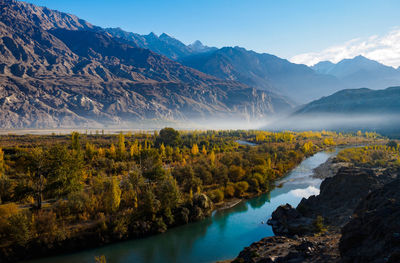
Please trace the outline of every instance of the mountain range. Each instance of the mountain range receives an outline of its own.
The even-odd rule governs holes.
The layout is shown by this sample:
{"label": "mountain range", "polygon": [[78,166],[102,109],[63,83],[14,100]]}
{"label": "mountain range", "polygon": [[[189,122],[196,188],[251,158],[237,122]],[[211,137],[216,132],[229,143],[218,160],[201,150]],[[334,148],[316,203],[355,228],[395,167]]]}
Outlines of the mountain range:
{"label": "mountain range", "polygon": [[125,31],[120,28],[101,28],[75,16],[15,0],[0,0],[0,128],[42,127],[111,126],[126,126],[144,120],[176,120],[180,121],[195,120],[263,120],[274,115],[292,111],[294,105],[303,104],[343,89],[366,87],[376,89],[400,84],[400,71],[360,56],[337,63],[322,62],[312,67],[293,63],[270,54],[261,54],[238,47],[228,47],[218,48],[205,46],[199,41],[187,45],[164,33],[159,36],[153,33],[142,35]]}
{"label": "mountain range", "polygon": [[252,119],[263,118],[277,111],[288,110],[292,106],[285,99],[270,92],[258,90],[238,82],[219,79],[183,65],[148,49],[144,49],[132,42],[124,42],[108,33],[104,30],[74,16],[34,5],[12,0],[0,0],[0,110],[0,126],[4,128],[27,127],[56,127],[116,125],[147,119],[181,120],[213,117],[220,118]]}
{"label": "mountain range", "polygon": [[351,88],[359,88],[364,87],[372,89],[381,89],[385,87],[395,86],[400,84],[400,70],[392,67],[386,66],[373,60],[371,60],[360,55],[355,57],[352,59],[344,59],[335,64],[328,61],[322,61],[312,67],[316,72],[323,74],[328,74],[334,76]]}
{"label": "mountain range", "polygon": [[173,60],[178,60],[181,58],[196,54],[218,50],[216,49],[218,48],[205,46],[198,40],[192,44],[186,45],[180,41],[164,33],[159,36],[152,32],[147,35],[142,35],[135,33],[125,31],[120,28],[107,28],[104,30],[113,36],[121,39],[130,43],[135,43],[139,47],[151,50],[156,53],[161,54]]}
{"label": "mountain range", "polygon": [[[366,58],[362,56],[357,56],[351,59],[345,59],[335,64],[328,61],[323,61],[311,67],[301,64],[296,64],[271,54],[259,53],[239,47],[228,47],[218,48],[205,46],[198,40],[194,44],[186,45],[180,41],[171,37],[164,33],[158,36],[153,33],[146,35],[141,35],[124,31],[118,27],[113,29],[105,29],[112,35],[126,41],[131,41],[142,47],[166,56],[187,66],[221,79],[237,81],[258,89],[271,91],[284,97],[297,104],[303,104],[343,89],[363,88],[380,89],[390,86],[400,85],[400,69],[396,69]],[[200,48],[193,49],[194,45]]]}

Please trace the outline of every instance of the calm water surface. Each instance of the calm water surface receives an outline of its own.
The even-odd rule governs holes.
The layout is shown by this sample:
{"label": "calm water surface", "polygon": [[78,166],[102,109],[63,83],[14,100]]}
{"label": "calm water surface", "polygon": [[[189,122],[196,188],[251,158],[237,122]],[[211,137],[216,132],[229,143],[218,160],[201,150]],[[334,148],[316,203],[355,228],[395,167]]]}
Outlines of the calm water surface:
{"label": "calm water surface", "polygon": [[337,150],[330,152],[320,152],[305,160],[287,176],[279,181],[276,185],[282,185],[269,193],[240,203],[236,206],[230,209],[215,212],[213,216],[202,221],[174,228],[164,233],[146,238],[123,242],[81,252],[37,260],[29,262],[42,263],[58,262],[62,263],[83,262],[94,262],[94,256],[105,255],[108,263],[132,262],[137,263],[158,263],[175,262],[194,263],[203,262],[207,263],[236,257],[243,248],[264,237],[273,235],[272,228],[265,223],[277,206],[288,203],[296,207],[302,198],[318,193],[321,180],[310,177],[312,169],[324,162],[331,156],[337,154]]}

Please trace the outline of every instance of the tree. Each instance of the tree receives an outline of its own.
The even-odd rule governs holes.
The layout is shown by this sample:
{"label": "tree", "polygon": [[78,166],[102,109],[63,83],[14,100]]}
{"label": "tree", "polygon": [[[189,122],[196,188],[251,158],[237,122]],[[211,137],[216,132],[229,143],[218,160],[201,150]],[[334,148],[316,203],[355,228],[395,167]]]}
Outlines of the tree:
{"label": "tree", "polygon": [[172,155],[173,161],[178,161],[178,162],[182,161],[182,155],[180,150],[179,147],[175,147]]}
{"label": "tree", "polygon": [[133,158],[133,157],[138,155],[139,153],[139,144],[137,140],[136,139],[132,145],[131,144],[130,151],[130,157]]}
{"label": "tree", "polygon": [[237,182],[237,181],[241,181],[244,176],[246,172],[240,166],[232,165],[229,169],[229,177],[232,181]]}
{"label": "tree", "polygon": [[59,145],[55,145],[50,148],[44,152],[44,164],[43,169],[41,173],[46,179],[48,181],[47,186],[47,191],[57,196],[64,196],[74,191],[80,190],[82,186],[81,182],[81,178],[83,165],[83,161],[80,156],[72,153],[65,147]]}
{"label": "tree", "polygon": [[312,141],[308,141],[310,142],[306,142],[303,146],[303,151],[306,155],[307,154],[313,151],[313,149],[314,145],[313,145]]}
{"label": "tree", "polygon": [[105,186],[104,198],[105,206],[107,211],[110,212],[116,212],[118,209],[120,204],[121,198],[121,190],[119,186],[119,183],[116,177],[113,177],[107,180]]}
{"label": "tree", "polygon": [[118,136],[118,156],[120,159],[124,159],[125,154],[126,150],[125,143],[125,137],[123,133],[121,131]]}
{"label": "tree", "polygon": [[147,218],[152,219],[153,219],[155,214],[159,211],[160,207],[160,202],[156,197],[152,190],[147,188],[143,195],[142,199],[141,210]]}
{"label": "tree", "polygon": [[8,231],[10,234],[13,241],[19,245],[22,246],[26,245],[27,242],[31,239],[32,235],[31,230],[30,232],[31,227],[31,223],[26,213],[22,212],[14,214],[9,218],[9,224]]}
{"label": "tree", "polygon": [[162,143],[166,146],[170,146],[174,147],[175,146],[179,146],[181,143],[181,138],[179,132],[172,128],[167,127],[163,129],[161,129],[159,134],[156,140],[156,144],[159,145],[163,144]]}
{"label": "tree", "polygon": [[244,193],[248,190],[249,186],[249,184],[247,182],[243,181],[239,182],[238,181],[235,185],[235,195],[238,197],[242,197]]}
{"label": "tree", "polygon": [[160,145],[160,154],[162,159],[165,159],[166,155],[166,149],[163,143]]}
{"label": "tree", "polygon": [[149,149],[151,150],[143,150],[140,155],[141,165],[144,177],[153,182],[163,179],[165,175],[165,171],[159,154],[157,150],[153,149]]}
{"label": "tree", "polygon": [[85,155],[87,160],[92,160],[95,154],[96,150],[95,146],[92,144],[88,142],[87,142],[85,146]]}
{"label": "tree", "polygon": [[[398,149],[398,143],[396,141],[392,140],[391,140],[385,145],[392,148],[396,150]],[[1,160],[0,162],[1,164]]]}
{"label": "tree", "polygon": [[158,196],[160,198],[158,198],[161,202],[161,207],[164,209],[175,209],[180,201],[181,195],[178,185],[176,181],[173,177],[169,175],[165,179],[161,181],[157,188]]}
{"label": "tree", "polygon": [[72,132],[71,137],[71,145],[72,149],[78,152],[80,151],[80,145],[79,138],[80,134],[77,132]]}
{"label": "tree", "polygon": [[207,151],[205,145],[203,145],[202,148],[202,154],[206,156],[207,155]]}
{"label": "tree", "polygon": [[109,155],[112,159],[116,159],[116,149],[114,145],[115,144],[111,144],[111,145],[108,151]]}
{"label": "tree", "polygon": [[31,182],[31,190],[33,194],[36,204],[36,209],[41,209],[42,204],[43,194],[45,190],[47,180],[44,176],[45,165],[44,154],[43,150],[40,148],[34,148],[27,157],[28,161],[27,172],[28,177]]}
{"label": "tree", "polygon": [[212,166],[216,165],[215,164],[215,161],[216,157],[214,151],[211,151],[210,155],[209,156],[210,161]]}
{"label": "tree", "polygon": [[106,262],[106,257],[103,255],[99,256],[95,256],[95,263],[106,263],[107,261]]}
{"label": "tree", "polygon": [[195,156],[196,155],[199,153],[199,149],[197,144],[193,144],[193,145],[191,149],[191,154]]}
{"label": "tree", "polygon": [[74,191],[80,190],[82,186],[81,181],[83,162],[81,156],[69,151],[65,146],[55,145],[45,151],[40,148],[35,148],[27,155],[28,164],[25,168],[31,183],[31,191],[33,192],[37,208],[41,209],[42,199],[44,194],[48,194],[52,197],[57,196],[64,196]]}
{"label": "tree", "polygon": [[3,150],[0,147],[0,179],[4,177],[5,169],[4,154]]}

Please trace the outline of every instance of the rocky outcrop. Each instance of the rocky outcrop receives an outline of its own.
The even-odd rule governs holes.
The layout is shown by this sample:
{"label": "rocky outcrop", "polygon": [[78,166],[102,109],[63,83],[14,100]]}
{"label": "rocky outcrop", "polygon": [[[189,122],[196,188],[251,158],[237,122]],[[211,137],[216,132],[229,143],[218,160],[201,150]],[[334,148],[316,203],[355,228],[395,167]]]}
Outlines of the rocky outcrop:
{"label": "rocky outcrop", "polygon": [[342,168],[334,177],[325,179],[321,184],[320,189],[320,194],[316,196],[312,196],[307,199],[303,198],[296,209],[287,204],[279,207],[272,213],[272,217],[268,221],[276,235],[285,235],[287,236],[311,234],[320,231],[314,226],[318,216],[322,217],[324,224],[329,225],[331,229],[340,229],[344,224],[348,222],[357,204],[371,192],[379,188],[392,179],[389,175],[378,174],[372,169],[346,168]]}
{"label": "rocky outcrop", "polygon": [[312,196],[307,199],[303,199],[297,207],[296,210],[306,217],[316,218],[318,216],[322,216],[326,224],[333,227],[341,227],[346,223],[347,223],[358,203],[371,192],[381,187],[392,179],[392,177],[386,174],[378,174],[374,169],[352,168],[342,168],[334,177],[325,179],[321,184],[320,189],[320,194],[316,196]]}
{"label": "rocky outcrop", "polygon": [[290,238],[282,236],[277,236],[266,238],[254,243],[250,247],[246,247],[232,263],[241,263],[245,262],[254,263],[279,263],[320,262],[339,262],[340,256],[338,252],[338,241],[339,237],[336,235],[321,235],[319,236],[311,236],[299,238]]}
{"label": "rocky outcrop", "polygon": [[396,179],[398,172],[390,168],[384,170],[369,168],[341,168],[334,177],[325,179],[322,183],[320,189],[320,194],[302,200],[296,209],[287,204],[277,208],[268,222],[277,236],[265,238],[244,249],[234,262],[338,262],[342,260],[346,262],[399,262],[400,240],[400,224],[398,219],[400,215],[400,179]]}
{"label": "rocky outcrop", "polygon": [[352,220],[345,225],[342,230],[342,236],[340,242],[340,252],[344,262],[400,262],[400,178],[393,182],[385,185],[384,187],[369,194],[357,207],[354,213]]}
{"label": "rocky outcrop", "polygon": [[315,227],[313,223],[314,219],[306,217],[301,214],[294,208],[289,204],[279,206],[272,214],[272,216],[267,223],[272,226],[273,231],[275,235],[283,235],[287,236],[302,235],[314,232],[316,231]]}

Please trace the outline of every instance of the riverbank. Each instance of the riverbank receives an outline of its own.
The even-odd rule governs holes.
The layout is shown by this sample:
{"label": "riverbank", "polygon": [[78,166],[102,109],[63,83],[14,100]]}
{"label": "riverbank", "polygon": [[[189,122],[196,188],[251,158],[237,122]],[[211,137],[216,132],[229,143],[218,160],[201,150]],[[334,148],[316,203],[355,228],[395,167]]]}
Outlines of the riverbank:
{"label": "riverbank", "polygon": [[[310,193],[306,190],[309,186],[318,188],[320,180],[309,177],[313,168],[326,161],[335,151],[316,153],[300,163],[283,179],[285,183],[281,188],[277,187],[270,192],[257,197],[243,200],[229,209],[219,210],[214,210],[213,216],[196,222],[171,228],[163,234],[154,235],[144,238],[119,242],[91,250],[87,250],[70,254],[64,254],[51,258],[45,258],[31,261],[35,263],[47,263],[51,262],[66,263],[73,262],[92,263],[94,256],[104,255],[108,260],[118,260],[123,254],[125,262],[129,260],[138,263],[148,262],[147,255],[153,255],[150,262],[183,262],[191,263],[202,262],[212,262],[218,259],[233,258],[241,251],[243,247],[263,237],[272,235],[271,228],[261,223],[266,221],[266,215],[270,215],[277,206],[282,202],[282,198],[292,204],[297,204],[303,197],[307,197]],[[308,179],[304,182],[305,175]]]}
{"label": "riverbank", "polygon": [[[233,262],[250,262],[254,263],[263,262],[292,262],[295,258],[297,262],[398,262],[399,256],[400,243],[393,240],[393,234],[400,230],[400,226],[396,223],[400,214],[400,200],[398,190],[400,183],[398,177],[400,170],[395,160],[390,161],[391,156],[387,156],[385,167],[366,164],[338,162],[333,157],[317,168],[318,177],[327,178],[322,182],[320,194],[301,201],[297,208],[293,208],[289,205],[280,206],[274,212],[269,222],[273,229],[276,236],[265,238],[246,247]],[[385,155],[381,150],[368,147],[359,151],[368,156],[368,151],[381,151],[381,156]],[[390,207],[391,211],[380,208],[372,208],[372,206],[380,206],[386,204]],[[364,222],[371,222],[375,225],[382,225],[378,230]],[[330,176],[337,168],[338,170],[334,176]],[[377,231],[380,234],[372,234]],[[352,217],[353,213],[358,216]],[[381,210],[378,214],[377,209]]]}

